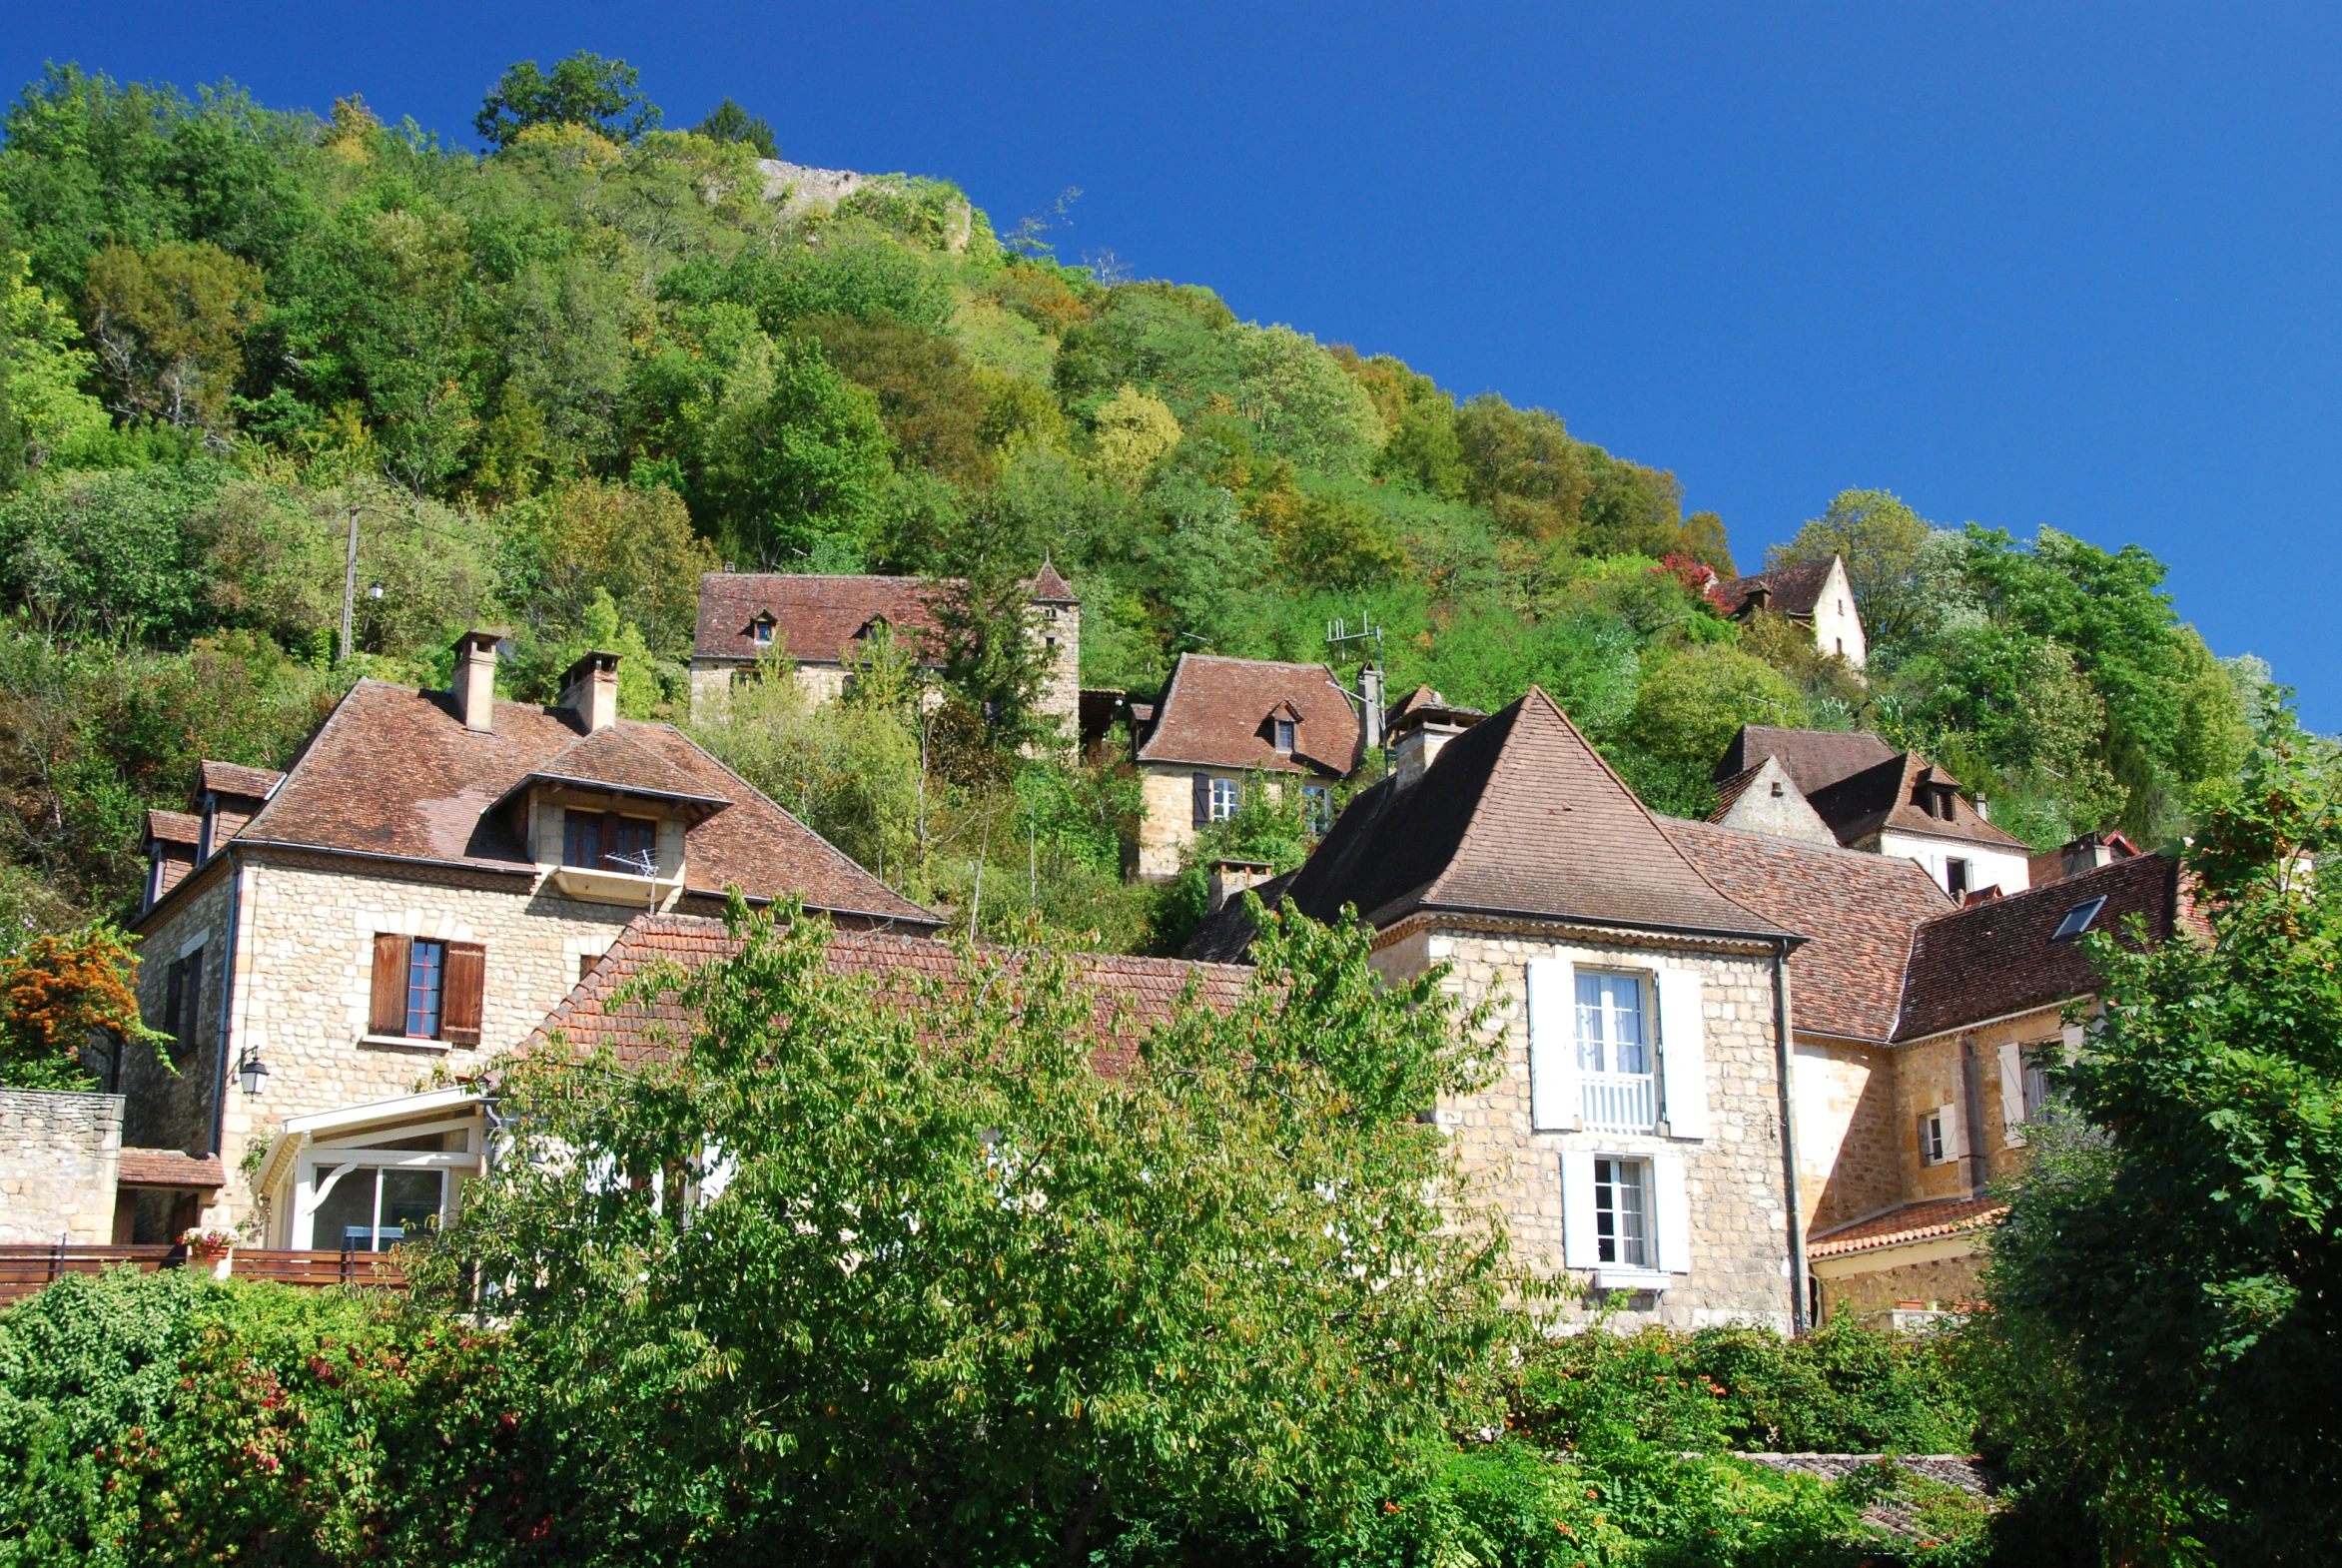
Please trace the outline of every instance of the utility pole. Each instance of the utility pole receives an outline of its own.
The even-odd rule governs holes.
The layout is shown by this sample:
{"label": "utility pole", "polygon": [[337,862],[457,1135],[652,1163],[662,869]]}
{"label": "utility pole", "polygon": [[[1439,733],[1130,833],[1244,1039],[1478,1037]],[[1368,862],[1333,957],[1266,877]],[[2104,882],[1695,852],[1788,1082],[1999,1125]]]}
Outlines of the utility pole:
{"label": "utility pole", "polygon": [[358,554],[358,521],[360,510],[359,504],[351,503],[348,515],[349,525],[346,564],[345,598],[341,632],[342,657],[346,662],[355,650],[353,633],[356,567]]}

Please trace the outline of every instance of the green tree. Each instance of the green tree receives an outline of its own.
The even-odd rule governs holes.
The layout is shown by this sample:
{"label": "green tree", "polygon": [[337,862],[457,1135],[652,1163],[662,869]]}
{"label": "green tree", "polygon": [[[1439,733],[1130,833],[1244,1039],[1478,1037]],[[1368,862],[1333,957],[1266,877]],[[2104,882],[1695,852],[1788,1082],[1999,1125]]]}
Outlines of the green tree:
{"label": "green tree", "polygon": [[1455,1418],[1485,1418],[1476,1399],[1505,1328],[1502,1235],[1462,1196],[1452,1147],[1417,1116],[1435,1097],[1482,1082],[1486,1062],[1439,975],[1391,986],[1371,969],[1367,931],[1268,920],[1250,995],[1224,1016],[1189,997],[1115,1077],[1097,1070],[1098,1008],[1061,959],[967,955],[930,985],[840,974],[825,961],[827,926],[789,907],[761,916],[735,902],[736,957],[645,979],[695,1018],[673,1055],[623,1072],[547,1050],[519,1063],[505,1083],[513,1146],[468,1199],[446,1260],[506,1282],[498,1300],[593,1491],[564,1527],[586,1560],[616,1561],[783,1533],[808,1551],[875,1560],[1082,1560],[1137,1520],[1200,1547],[1226,1532],[1365,1529],[1406,1465]]}
{"label": "green tree", "polygon": [[2309,869],[2338,843],[2333,803],[2294,741],[2279,739],[2241,783],[2212,791],[2186,859],[2211,931],[2149,947],[2111,930],[2084,938],[2106,1005],[2085,1049],[2053,1073],[2067,1114],[2034,1137],[2033,1167],[1993,1244],[1988,1289],[1995,1308],[1970,1328],[1994,1396],[1995,1435],[2044,1489],[2080,1501],[2103,1533],[2109,1562],[2335,1562],[2342,1535],[2342,1450],[2331,1392],[2342,1372],[2342,887]]}
{"label": "green tree", "polygon": [[485,98],[473,124],[478,135],[497,149],[505,148],[530,126],[573,124],[587,127],[626,143],[659,126],[662,112],[638,90],[639,72],[621,59],[609,59],[581,50],[558,62],[548,75],[532,59],[509,66]]}
{"label": "green tree", "polygon": [[145,256],[117,244],[99,252],[89,265],[87,306],[98,357],[120,399],[118,406],[125,415],[162,417],[174,426],[214,427],[224,419],[229,398],[243,371],[243,339],[265,315],[261,270],[207,242],[167,242]]}
{"label": "green tree", "polygon": [[31,283],[29,257],[0,255],[0,338],[6,341],[5,392],[22,443],[15,448],[18,457],[37,467],[54,453],[87,443],[107,430],[110,422],[102,403],[81,389],[95,375],[95,357],[80,345],[82,336],[68,312]]}
{"label": "green tree", "polygon": [[1750,723],[1799,727],[1808,719],[1801,694],[1780,671],[1726,643],[1685,646],[1650,666],[1637,692],[1630,722],[1634,745],[1622,754],[1622,769],[1653,808],[1685,816],[1705,816],[1712,798],[1711,770],[1740,726]]}
{"label": "green tree", "polygon": [[1491,392],[1468,400],[1455,415],[1454,429],[1467,479],[1467,493],[1514,533],[1545,543],[1572,537],[1594,481],[1582,446],[1570,437],[1561,418],[1542,409],[1518,410]]}
{"label": "green tree", "polygon": [[770,395],[730,415],[715,436],[708,486],[719,499],[726,535],[743,556],[770,569],[785,567],[827,535],[861,543],[892,469],[890,440],[874,394],[844,379],[828,362],[817,339],[786,346],[774,359]]}
{"label": "green tree", "polygon": [[727,95],[719,105],[695,129],[697,134],[717,141],[742,144],[754,149],[760,158],[777,161],[780,156],[773,129],[762,116],[753,117]]}
{"label": "green tree", "polygon": [[1834,498],[1822,517],[1807,521],[1788,544],[1773,547],[1767,554],[1767,567],[1842,556],[1872,646],[1897,643],[1919,629],[1923,595],[1923,548],[1936,528],[1898,496],[1885,489],[1846,489]]}

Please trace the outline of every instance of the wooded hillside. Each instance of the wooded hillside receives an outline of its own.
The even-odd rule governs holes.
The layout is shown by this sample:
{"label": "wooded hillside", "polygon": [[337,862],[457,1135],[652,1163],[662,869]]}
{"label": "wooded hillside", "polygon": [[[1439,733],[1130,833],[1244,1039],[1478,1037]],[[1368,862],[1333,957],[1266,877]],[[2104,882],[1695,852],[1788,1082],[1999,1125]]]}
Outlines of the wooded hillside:
{"label": "wooded hillside", "polygon": [[[1711,762],[1742,721],[1870,728],[1943,760],[2036,846],[2104,825],[2157,841],[2183,830],[2192,788],[2234,774],[2270,694],[2265,669],[2218,662],[2172,609],[2158,561],[2042,529],[2036,539],[1931,524],[1884,490],[1848,490],[1771,558],[1847,555],[1874,645],[1867,682],[1781,620],[1727,621],[1701,590],[1735,565],[1723,518],[1684,511],[1676,475],[1577,438],[1557,413],[1452,393],[1401,362],[1241,320],[1202,286],[1105,280],[1052,258],[1045,218],[1002,233],[945,181],[882,178],[825,212],[768,192],[772,131],[729,104],[694,131],[666,131],[623,65],[587,57],[511,71],[480,112],[486,157],[377,118],[355,92],[324,113],[264,108],[230,85],[187,94],[54,67],[7,110],[0,162],[0,890],[12,928],[120,911],[136,889],[139,812],[182,802],[200,756],[276,766],[357,674],[439,683],[458,630],[509,623],[508,695],[535,699],[584,647],[621,649],[628,711],[680,720],[697,574],[713,567],[947,573],[970,578],[952,745],[923,747],[899,685],[817,713],[781,691],[706,742],[911,896],[964,907],[987,860],[986,909],[1142,947],[1178,923],[1119,883],[1114,841],[1134,797],[1112,766],[1054,767],[1016,759],[1022,672],[983,625],[1015,610],[1014,582],[1049,554],[1082,595],[1084,683],[1150,692],[1182,650],[1319,659],[1330,617],[1379,624],[1394,694],[1421,682],[1490,709],[1542,683],[1659,809],[1703,814]],[[359,518],[358,658],[336,659],[347,527]],[[1291,826],[1259,811],[1231,832],[1284,861],[1300,851]]]}

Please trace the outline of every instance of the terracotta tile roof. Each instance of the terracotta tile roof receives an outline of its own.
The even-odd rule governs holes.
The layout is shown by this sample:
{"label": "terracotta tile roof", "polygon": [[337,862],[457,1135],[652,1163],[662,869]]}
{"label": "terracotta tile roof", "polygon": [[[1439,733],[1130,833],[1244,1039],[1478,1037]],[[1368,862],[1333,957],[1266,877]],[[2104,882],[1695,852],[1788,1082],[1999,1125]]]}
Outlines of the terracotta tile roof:
{"label": "terracotta tile roof", "polygon": [[205,791],[264,799],[285,775],[275,771],[223,762],[207,760],[201,764],[197,788],[199,798]]}
{"label": "terracotta tile roof", "polygon": [[1426,685],[1420,685],[1387,714],[1385,725],[1386,732],[1396,732],[1419,718],[1427,722],[1452,723],[1464,728],[1486,716],[1485,710],[1449,703],[1439,691]]}
{"label": "terracotta tile roof", "polygon": [[1988,1229],[2006,1212],[2005,1200],[1990,1195],[1935,1200],[1905,1205],[1892,1211],[1817,1234],[1808,1245],[1808,1256],[1814,1258],[1837,1256]]}
{"label": "terracotta tile roof", "polygon": [[200,843],[201,819],[191,814],[151,809],[146,814],[145,840],[186,846],[192,849]]}
{"label": "terracotta tile roof", "polygon": [[1822,560],[1801,562],[1719,583],[1713,593],[1729,614],[1737,615],[1745,606],[1751,594],[1759,588],[1770,589],[1770,610],[1795,617],[1811,617],[1837,557]]}
{"label": "terracotta tile roof", "polygon": [[1037,602],[1051,602],[1074,603],[1079,602],[1070,586],[1050,561],[1046,560],[1030,586],[1031,598]]}
{"label": "terracotta tile roof", "polygon": [[[652,964],[667,960],[688,970],[737,950],[722,920],[700,916],[639,915],[528,1039],[522,1050],[541,1049],[557,1030],[568,1048],[582,1053],[607,1048],[622,1062],[664,1055],[687,1037],[695,1020],[668,993],[649,1009],[633,1001],[617,1007],[610,1000],[618,989]],[[1096,994],[1099,1041],[1094,1060],[1109,1073],[1126,1065],[1143,1036],[1172,1018],[1175,1004],[1191,984],[1206,1004],[1225,1013],[1244,996],[1252,972],[1235,966],[1113,955],[1075,955],[1082,980]],[[916,1000],[916,983],[924,979],[950,983],[964,972],[963,958],[954,946],[930,938],[841,929],[832,934],[827,952],[832,967],[842,973],[878,976],[882,995],[906,1006]],[[1007,956],[1010,950],[987,946],[979,951],[991,957]]]}
{"label": "terracotta tile roof", "polygon": [[932,660],[941,654],[931,645],[939,630],[932,602],[952,585],[949,579],[911,576],[711,573],[702,575],[693,656],[755,660],[767,650],[755,641],[753,629],[760,615],[773,616],[776,637],[790,657],[804,661],[836,663],[875,620],[891,625],[899,643]]}
{"label": "terracotta tile roof", "polygon": [[[1916,753],[1905,752],[1808,794],[1809,802],[1844,844],[1857,842],[1885,829],[1968,841],[2030,855],[2026,843],[1985,820],[1959,791],[1957,780]],[[1952,817],[1949,820],[1931,816],[1915,800],[1920,789],[1949,785]]]}
{"label": "terracotta tile roof", "polygon": [[1719,784],[1758,768],[1768,756],[1779,757],[1794,784],[1809,797],[1819,790],[1895,756],[1893,750],[1877,736],[1862,732],[1816,731],[1747,724],[1736,735],[1712,774]]}
{"label": "terracotta tile roof", "polygon": [[214,1188],[225,1184],[224,1165],[217,1155],[195,1156],[176,1150],[125,1147],[120,1151],[119,1183],[124,1185]]}
{"label": "terracotta tile roof", "polygon": [[1795,1031],[1884,1044],[1893,1037],[1913,935],[1922,924],[1952,911],[1952,902],[1917,864],[1906,860],[1677,819],[1661,819],[1669,834],[1707,879],[1736,902],[1809,939],[1789,960]]}
{"label": "terracotta tile roof", "polygon": [[[1179,658],[1136,754],[1140,763],[1181,764],[1346,776],[1357,768],[1364,738],[1359,717],[1326,665],[1185,654]],[[1290,703],[1297,715],[1291,756],[1276,752],[1268,716],[1281,703]]]}
{"label": "terracotta tile roof", "polygon": [[686,872],[689,891],[716,894],[733,882],[757,899],[796,893],[812,907],[933,928],[936,915],[900,897],[670,726],[619,719],[606,744],[584,749],[574,719],[564,711],[504,701],[494,703],[491,734],[469,732],[454,715],[448,695],[369,680],[352,689],[305,746],[284,784],[238,840],[390,856],[515,873],[533,872],[533,860],[518,839],[511,812],[489,809],[529,775],[564,757],[570,771],[599,760],[623,761],[622,777],[600,780],[620,789],[644,778],[684,782],[701,797],[733,804],[686,829]]}
{"label": "terracotta tile roof", "polygon": [[[1533,687],[1527,696],[1447,742],[1421,777],[1405,785],[1390,776],[1357,796],[1288,885],[1291,898],[1304,915],[1329,921],[1350,905],[1378,927],[1421,909],[1485,913],[1774,940],[1786,934],[1775,923],[1729,899],[1699,872],[1636,797],[1542,690]],[[1218,952],[1232,951],[1230,938],[1214,937]]]}
{"label": "terracotta tile roof", "polygon": [[2040,888],[1949,913],[1920,927],[1914,936],[1895,1041],[1908,1041],[2095,992],[2101,980],[2079,942],[2050,940],[2069,912],[2101,895],[2107,900],[2087,929],[2126,938],[2128,916],[2143,916],[2150,939],[2162,940],[2187,916],[2180,903],[2180,872],[2177,863],[2159,854],[2122,860]]}

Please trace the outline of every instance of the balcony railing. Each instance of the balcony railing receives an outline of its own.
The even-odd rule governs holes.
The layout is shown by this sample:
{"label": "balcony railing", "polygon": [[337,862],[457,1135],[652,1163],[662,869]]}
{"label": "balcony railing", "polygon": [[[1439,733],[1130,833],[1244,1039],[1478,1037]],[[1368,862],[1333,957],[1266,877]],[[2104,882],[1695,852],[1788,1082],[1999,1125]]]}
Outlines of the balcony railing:
{"label": "balcony railing", "polygon": [[1590,1130],[1650,1132],[1656,1125],[1656,1092],[1652,1074],[1621,1074],[1581,1073],[1583,1125]]}

